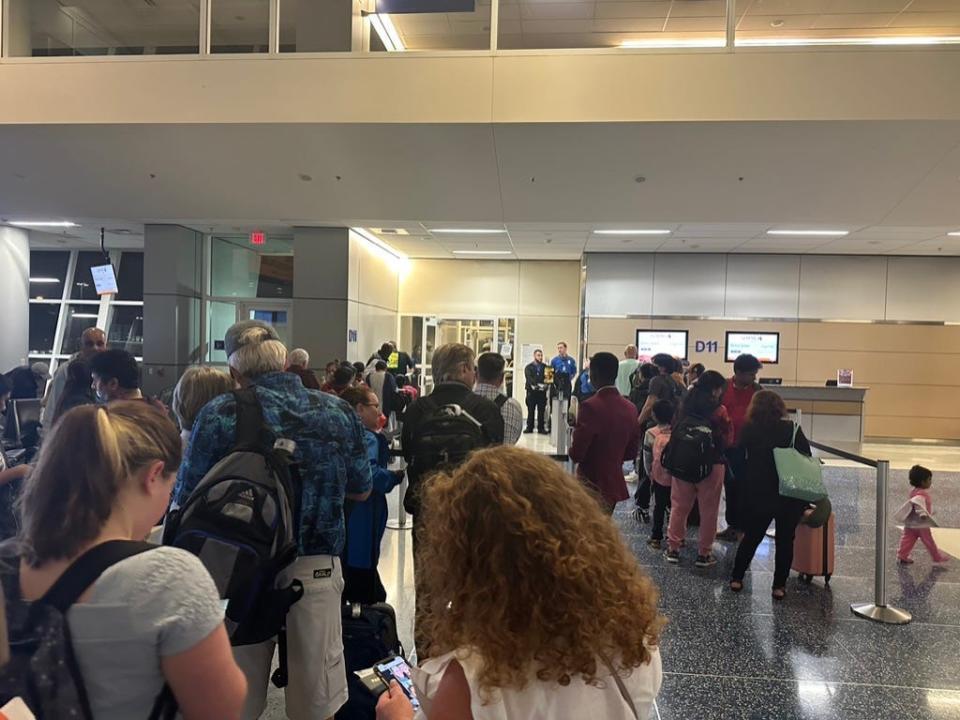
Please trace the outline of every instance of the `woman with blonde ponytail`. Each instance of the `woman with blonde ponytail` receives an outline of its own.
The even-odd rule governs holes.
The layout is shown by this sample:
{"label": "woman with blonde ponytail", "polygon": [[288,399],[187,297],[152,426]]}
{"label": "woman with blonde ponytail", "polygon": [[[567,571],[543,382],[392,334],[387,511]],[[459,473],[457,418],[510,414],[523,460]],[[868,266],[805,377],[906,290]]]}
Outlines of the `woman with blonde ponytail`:
{"label": "woman with blonde ponytail", "polygon": [[[100,575],[66,614],[72,642],[95,720],[126,720],[147,717],[164,684],[169,685],[186,720],[240,718],[246,690],[245,678],[235,664],[223,624],[223,612],[216,587],[198,557],[171,547],[158,547],[118,561]],[[16,549],[23,599],[36,600],[42,597],[73,562],[90,550],[112,541],[142,541],[166,510],[181,457],[180,437],[172,422],[146,403],[120,400],[107,406],[81,406],[64,414],[43,444],[36,467],[27,480],[20,500],[22,527]]]}

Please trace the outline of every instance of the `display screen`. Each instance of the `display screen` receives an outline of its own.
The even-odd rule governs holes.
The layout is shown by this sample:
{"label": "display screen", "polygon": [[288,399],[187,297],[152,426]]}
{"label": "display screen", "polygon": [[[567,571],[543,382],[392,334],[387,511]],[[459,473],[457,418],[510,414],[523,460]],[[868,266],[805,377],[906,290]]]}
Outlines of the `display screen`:
{"label": "display screen", "polygon": [[420,708],[409,666],[403,657],[394,657],[381,662],[374,666],[375,673],[381,678],[385,685],[389,686],[391,680],[396,680],[416,711]]}
{"label": "display screen", "polygon": [[762,364],[777,364],[779,360],[779,332],[758,333],[746,332],[735,332],[727,331],[726,336],[726,362],[734,362],[739,355],[748,354],[755,356]]}
{"label": "display screen", "polygon": [[638,359],[642,361],[648,361],[655,355],[659,353],[665,353],[683,360],[688,358],[688,330],[638,330],[636,332],[636,345],[638,349]]}
{"label": "display screen", "polygon": [[118,290],[116,275],[112,264],[91,267],[91,271],[97,295],[116,294]]}

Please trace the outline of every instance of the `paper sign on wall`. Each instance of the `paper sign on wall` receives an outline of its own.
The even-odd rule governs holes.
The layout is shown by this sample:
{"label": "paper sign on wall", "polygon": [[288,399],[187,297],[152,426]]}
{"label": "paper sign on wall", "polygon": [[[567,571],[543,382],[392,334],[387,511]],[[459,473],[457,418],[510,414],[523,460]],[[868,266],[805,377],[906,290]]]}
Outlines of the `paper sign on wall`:
{"label": "paper sign on wall", "polygon": [[544,347],[540,344],[521,344],[521,363],[524,368],[534,360],[533,356],[535,351],[538,350],[542,351]]}

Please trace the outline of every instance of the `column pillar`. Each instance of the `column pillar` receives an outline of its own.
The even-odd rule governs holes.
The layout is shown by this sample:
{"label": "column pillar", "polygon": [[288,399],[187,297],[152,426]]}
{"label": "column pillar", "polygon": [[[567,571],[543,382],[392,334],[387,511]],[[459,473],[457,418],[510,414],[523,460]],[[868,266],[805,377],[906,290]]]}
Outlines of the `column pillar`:
{"label": "column pillar", "polygon": [[33,53],[31,34],[31,0],[6,0],[4,22],[6,37],[6,45],[4,53],[7,57],[30,57]]}
{"label": "column pillar", "polygon": [[201,335],[201,312],[203,281],[203,235],[196,231],[176,225],[146,225],[144,239],[144,336],[142,384],[145,392],[155,394],[173,386],[187,366],[200,362],[205,351]]}
{"label": "column pillar", "polygon": [[[302,0],[295,5],[295,23],[296,52],[349,52],[355,47],[359,48],[362,37],[362,21],[359,0]],[[281,7],[281,17],[285,11]]]}
{"label": "column pillar", "polygon": [[322,227],[294,228],[293,338],[292,346],[305,348],[311,356],[311,366],[321,368],[332,359],[345,360],[348,355],[348,313],[350,262],[349,230],[345,228]]}
{"label": "column pillar", "polygon": [[4,338],[0,345],[0,373],[4,373],[16,367],[27,363],[29,344],[29,284],[30,262],[28,232],[19,228],[0,226],[0,268],[3,268],[3,278],[0,284],[0,307],[4,308],[0,320],[0,334]]}

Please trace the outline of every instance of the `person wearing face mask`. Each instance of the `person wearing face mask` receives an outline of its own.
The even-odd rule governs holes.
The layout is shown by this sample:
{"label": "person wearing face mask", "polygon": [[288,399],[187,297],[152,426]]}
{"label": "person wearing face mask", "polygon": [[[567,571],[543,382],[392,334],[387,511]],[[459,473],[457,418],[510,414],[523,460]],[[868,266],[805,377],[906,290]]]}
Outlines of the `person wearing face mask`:
{"label": "person wearing face mask", "polygon": [[473,391],[482,397],[492,401],[499,407],[504,424],[504,445],[513,445],[518,442],[523,432],[523,408],[516,399],[507,397],[502,391],[505,375],[506,360],[498,353],[488,352],[480,355],[477,361],[477,383]]}
{"label": "person wearing face mask", "polygon": [[386,423],[377,395],[368,386],[353,386],[340,395],[353,409],[363,425],[367,451],[372,473],[372,490],[370,496],[362,502],[347,500],[344,506],[346,525],[346,539],[342,555],[344,581],[343,600],[350,603],[371,604],[386,601],[387,595],[377,570],[381,544],[389,514],[386,497],[402,480],[405,471],[389,471],[390,454],[389,440],[380,432]]}

